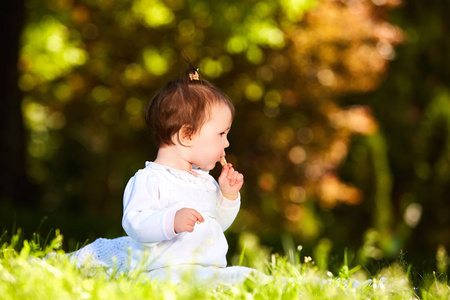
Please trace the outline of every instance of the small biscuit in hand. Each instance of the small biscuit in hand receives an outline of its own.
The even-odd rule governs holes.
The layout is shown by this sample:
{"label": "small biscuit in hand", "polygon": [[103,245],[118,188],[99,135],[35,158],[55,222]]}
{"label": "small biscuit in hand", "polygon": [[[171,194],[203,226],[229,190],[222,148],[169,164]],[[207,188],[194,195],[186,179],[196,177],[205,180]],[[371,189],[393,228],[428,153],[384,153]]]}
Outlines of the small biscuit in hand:
{"label": "small biscuit in hand", "polygon": [[222,156],[220,160],[221,165],[224,166],[228,163],[227,162],[225,158],[225,156]]}

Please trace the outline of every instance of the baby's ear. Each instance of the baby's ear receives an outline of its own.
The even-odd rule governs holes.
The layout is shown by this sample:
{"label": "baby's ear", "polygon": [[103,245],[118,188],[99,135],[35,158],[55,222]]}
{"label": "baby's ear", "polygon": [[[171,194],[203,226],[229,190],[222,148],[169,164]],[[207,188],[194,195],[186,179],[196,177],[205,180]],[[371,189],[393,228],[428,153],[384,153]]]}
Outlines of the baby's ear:
{"label": "baby's ear", "polygon": [[178,139],[181,145],[186,146],[188,146],[187,147],[192,145],[193,135],[193,130],[191,126],[186,124],[181,127],[181,128],[178,132]]}

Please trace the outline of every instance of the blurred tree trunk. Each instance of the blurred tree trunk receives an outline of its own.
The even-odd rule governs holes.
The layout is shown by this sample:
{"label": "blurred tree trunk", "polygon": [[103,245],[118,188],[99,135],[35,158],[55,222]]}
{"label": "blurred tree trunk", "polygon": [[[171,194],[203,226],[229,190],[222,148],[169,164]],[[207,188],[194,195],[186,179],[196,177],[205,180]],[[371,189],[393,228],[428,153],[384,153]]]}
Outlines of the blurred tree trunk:
{"label": "blurred tree trunk", "polygon": [[25,139],[23,121],[21,111],[21,93],[18,87],[18,71],[17,67],[20,45],[20,39],[24,21],[24,0],[6,0],[1,2],[0,7],[0,30],[2,45],[0,49],[0,139],[0,202],[11,201],[17,204],[30,204],[32,199],[31,195],[33,192],[25,171]]}

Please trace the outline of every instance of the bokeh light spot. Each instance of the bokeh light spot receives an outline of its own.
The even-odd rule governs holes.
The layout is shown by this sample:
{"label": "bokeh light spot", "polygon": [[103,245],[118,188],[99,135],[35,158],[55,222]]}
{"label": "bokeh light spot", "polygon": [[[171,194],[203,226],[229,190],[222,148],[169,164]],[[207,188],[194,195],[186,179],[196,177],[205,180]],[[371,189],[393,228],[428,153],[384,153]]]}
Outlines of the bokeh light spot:
{"label": "bokeh light spot", "polygon": [[97,102],[104,102],[110,99],[111,97],[111,92],[107,87],[103,86],[98,86],[94,88],[91,93],[92,98]]}
{"label": "bokeh light spot", "polygon": [[245,94],[248,100],[249,99],[251,101],[257,101],[261,99],[264,91],[262,86],[259,84],[255,82],[251,82],[253,83],[248,84],[245,89]]}
{"label": "bokeh light spot", "polygon": [[411,227],[416,227],[418,224],[421,218],[422,214],[422,206],[418,203],[412,203],[407,206],[407,207],[404,213],[404,220],[407,225]]}
{"label": "bokeh light spot", "polygon": [[156,50],[148,48],[144,50],[143,55],[144,62],[146,70],[153,74],[158,76],[162,75],[166,73],[169,67],[166,58],[157,51]]}
{"label": "bokeh light spot", "polygon": [[227,50],[230,54],[234,54],[241,53],[246,50],[248,46],[248,42],[246,38],[242,36],[234,36],[230,38],[227,43]]}
{"label": "bokeh light spot", "polygon": [[307,156],[305,150],[300,146],[296,146],[290,149],[288,156],[290,161],[295,164],[299,164],[303,162],[306,158]]}
{"label": "bokeh light spot", "polygon": [[214,78],[215,78],[219,77],[222,73],[222,66],[220,62],[208,57],[207,57],[203,59],[202,59],[199,65],[200,67],[200,71],[209,77]]}
{"label": "bokeh light spot", "polygon": [[125,108],[126,108],[127,113],[128,113],[131,115],[141,115],[143,110],[143,102],[137,98],[131,98],[127,100]]}
{"label": "bokeh light spot", "polygon": [[254,46],[249,47],[248,51],[247,49],[247,54],[246,56],[249,61],[255,64],[260,64],[264,57],[264,55],[262,51],[259,47],[252,45]]}

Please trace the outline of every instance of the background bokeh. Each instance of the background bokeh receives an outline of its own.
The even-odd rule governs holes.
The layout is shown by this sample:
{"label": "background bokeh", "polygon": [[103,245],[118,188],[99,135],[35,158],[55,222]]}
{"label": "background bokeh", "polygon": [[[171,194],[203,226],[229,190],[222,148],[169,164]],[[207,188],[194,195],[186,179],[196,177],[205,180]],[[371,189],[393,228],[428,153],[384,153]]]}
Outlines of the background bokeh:
{"label": "background bokeh", "polygon": [[142,116],[142,109],[155,92],[167,81],[183,73],[187,67],[183,52],[200,68],[201,75],[228,94],[237,108],[227,157],[245,176],[241,212],[228,233],[231,255],[237,251],[239,236],[244,233],[255,237],[272,252],[285,250],[287,246],[302,244],[305,252],[323,251],[342,258],[344,251],[357,262],[364,264],[403,259],[425,268],[434,268],[437,253],[445,258],[450,245],[450,51],[449,1],[353,0],[247,0],[241,1],[163,0],[21,0],[4,3],[2,30],[5,43],[2,50],[2,71],[1,154],[0,227],[10,233],[20,227],[28,236],[37,231],[44,235],[58,227],[65,236],[65,248],[70,251],[86,241],[101,237],[113,238],[121,235],[122,192],[129,178],[149,160],[154,159],[156,151]]}

